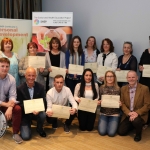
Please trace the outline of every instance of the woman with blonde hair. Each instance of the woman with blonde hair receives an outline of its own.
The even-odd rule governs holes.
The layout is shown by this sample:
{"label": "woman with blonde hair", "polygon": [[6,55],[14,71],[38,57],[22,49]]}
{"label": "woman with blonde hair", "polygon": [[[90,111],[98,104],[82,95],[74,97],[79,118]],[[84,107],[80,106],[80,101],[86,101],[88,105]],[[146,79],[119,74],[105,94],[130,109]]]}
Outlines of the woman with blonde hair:
{"label": "woman with blonde hair", "polygon": [[[112,137],[115,136],[117,129],[119,121],[120,113],[120,108],[111,108],[101,107],[100,111],[100,115],[99,119],[98,128],[99,134],[103,136],[104,135],[109,134],[107,135]],[[101,85],[100,90],[100,99],[102,98],[102,95],[120,95],[120,89],[118,85],[117,84],[117,79],[115,73],[112,71],[107,71],[105,74],[104,81],[104,85]],[[121,106],[121,102],[120,103],[119,101],[118,106]],[[100,100],[99,103],[100,104],[101,104],[102,100]]]}

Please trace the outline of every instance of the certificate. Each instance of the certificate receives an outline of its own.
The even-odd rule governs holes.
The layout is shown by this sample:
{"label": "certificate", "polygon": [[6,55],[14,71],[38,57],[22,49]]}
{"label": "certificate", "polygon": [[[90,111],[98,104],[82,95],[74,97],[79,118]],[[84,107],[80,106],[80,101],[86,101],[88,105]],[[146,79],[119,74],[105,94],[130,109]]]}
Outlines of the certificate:
{"label": "certificate", "polygon": [[84,98],[80,98],[81,102],[79,104],[78,109],[81,110],[93,113],[95,113],[97,106],[97,101],[96,100],[92,100]]}
{"label": "certificate", "polygon": [[118,95],[102,95],[101,101],[102,99],[101,106],[101,107],[112,108],[119,108],[120,106],[119,107],[120,96]]}
{"label": "certificate", "polygon": [[72,108],[71,107],[58,105],[52,105],[52,109],[53,115],[51,117],[61,118],[68,119],[69,119],[70,115],[70,111],[68,111]]}
{"label": "certificate", "polygon": [[73,74],[82,75],[83,71],[83,66],[79,65],[69,64],[69,74]]}
{"label": "certificate", "polygon": [[126,76],[127,78],[127,72],[128,74],[129,70],[121,70],[119,71],[115,71],[115,72],[117,79],[118,82],[127,82]]}
{"label": "certificate", "polygon": [[45,68],[45,56],[28,56],[28,66],[35,68]]}
{"label": "certificate", "polygon": [[25,100],[23,101],[24,105],[25,114],[32,113],[34,111],[45,111],[43,100],[43,98],[41,98],[37,99]]}
{"label": "certificate", "polygon": [[85,68],[90,68],[93,72],[94,73],[98,72],[97,71],[97,63],[85,63],[84,68],[87,69]]}
{"label": "certificate", "polygon": [[66,73],[66,69],[64,68],[62,68],[51,66],[52,72],[50,72],[50,77],[54,77],[59,74],[63,76],[65,80]]}
{"label": "certificate", "polygon": [[109,70],[113,71],[111,70],[114,70],[110,67],[103,66],[99,66],[98,65],[97,74],[98,79],[100,77],[104,77],[105,76],[105,72]]}
{"label": "certificate", "polygon": [[149,77],[150,79],[150,65],[143,65],[144,69],[143,70],[142,77]]}

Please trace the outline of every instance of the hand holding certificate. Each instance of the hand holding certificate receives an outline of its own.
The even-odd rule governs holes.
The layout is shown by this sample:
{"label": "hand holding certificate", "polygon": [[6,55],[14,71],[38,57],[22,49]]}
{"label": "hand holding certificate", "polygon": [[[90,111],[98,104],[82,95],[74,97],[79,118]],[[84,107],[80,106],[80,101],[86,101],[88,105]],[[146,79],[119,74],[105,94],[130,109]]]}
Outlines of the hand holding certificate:
{"label": "hand holding certificate", "polygon": [[51,117],[61,118],[68,119],[69,119],[70,115],[70,111],[71,107],[58,105],[52,105],[52,109],[53,115]]}
{"label": "hand holding certificate", "polygon": [[82,75],[83,71],[83,66],[79,65],[69,64],[69,69],[68,70],[69,74],[73,74]]}
{"label": "hand holding certificate", "polygon": [[35,68],[45,68],[45,56],[28,56],[28,66]]}
{"label": "hand holding certificate", "polygon": [[98,72],[97,71],[97,63],[85,63],[84,68],[87,69],[85,68],[90,68],[93,72],[94,73]]}
{"label": "hand holding certificate", "polygon": [[52,70],[50,73],[50,77],[54,77],[59,74],[63,76],[65,80],[66,73],[66,69],[64,68],[62,68],[51,66],[51,70]]}
{"label": "hand holding certificate", "polygon": [[143,77],[149,77],[150,79],[150,65],[143,65],[144,70],[143,68],[142,78]]}
{"label": "hand holding certificate", "polygon": [[114,70],[110,67],[102,66],[98,66],[97,73],[97,77],[99,78],[100,77],[104,77],[105,76],[105,72],[109,70]]}
{"label": "hand holding certificate", "polygon": [[101,107],[112,108],[119,108],[120,106],[119,107],[120,103],[119,105],[120,97],[119,95],[102,95],[101,101],[102,99],[101,103]]}
{"label": "hand holding certificate", "polygon": [[119,71],[115,71],[115,72],[117,79],[118,82],[127,82],[126,76],[127,78],[127,72],[128,74],[129,70],[121,70]]}
{"label": "hand holding certificate", "polygon": [[97,101],[95,100],[91,100],[84,98],[80,98],[81,102],[80,101],[78,109],[81,110],[93,113],[95,113],[97,106]]}
{"label": "hand holding certificate", "polygon": [[32,113],[34,112],[32,111],[44,111],[45,110],[43,100],[44,99],[41,98],[37,99],[25,100],[23,101],[24,105],[25,114]]}

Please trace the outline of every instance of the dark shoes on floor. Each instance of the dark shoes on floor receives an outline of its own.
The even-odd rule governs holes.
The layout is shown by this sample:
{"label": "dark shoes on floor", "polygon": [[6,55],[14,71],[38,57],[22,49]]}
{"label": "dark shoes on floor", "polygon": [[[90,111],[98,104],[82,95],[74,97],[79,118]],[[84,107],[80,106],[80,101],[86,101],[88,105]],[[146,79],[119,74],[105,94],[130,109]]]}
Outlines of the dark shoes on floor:
{"label": "dark shoes on floor", "polygon": [[37,128],[36,130],[39,134],[41,137],[46,137],[46,134],[44,130],[42,130],[44,129],[40,130]]}
{"label": "dark shoes on floor", "polygon": [[137,135],[134,137],[134,141],[139,142],[141,139],[141,135]]}
{"label": "dark shoes on floor", "polygon": [[64,131],[67,133],[71,132],[70,131],[70,129],[68,125],[64,124]]}

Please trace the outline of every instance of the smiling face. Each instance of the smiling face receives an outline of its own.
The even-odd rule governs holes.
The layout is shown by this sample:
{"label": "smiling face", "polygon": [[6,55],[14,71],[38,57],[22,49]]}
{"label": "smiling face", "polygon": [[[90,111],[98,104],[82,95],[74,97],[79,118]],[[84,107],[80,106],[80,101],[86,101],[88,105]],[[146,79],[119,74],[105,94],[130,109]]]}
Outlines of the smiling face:
{"label": "smiling face", "polygon": [[114,85],[115,79],[115,77],[112,72],[107,72],[106,76],[105,77],[106,83],[109,87],[110,84],[111,86]]}
{"label": "smiling face", "polygon": [[37,50],[37,48],[32,45],[31,45],[28,50],[29,54],[29,55],[36,56]]}
{"label": "smiling face", "polygon": [[4,41],[4,51],[7,52],[11,51],[12,49],[12,43],[10,41],[6,41],[5,43]]}
{"label": "smiling face", "polygon": [[0,62],[0,78],[4,78],[7,74],[9,70],[10,66],[7,62]]}
{"label": "smiling face", "polygon": [[132,50],[132,48],[130,44],[124,44],[123,47],[123,51],[124,55],[128,55],[131,54]]}
{"label": "smiling face", "polygon": [[59,44],[60,43],[58,43],[54,40],[52,43],[52,50],[58,50]]}
{"label": "smiling face", "polygon": [[132,87],[136,85],[138,80],[138,78],[137,74],[133,71],[129,71],[127,75],[127,80],[130,86]]}
{"label": "smiling face", "polygon": [[95,42],[95,39],[93,38],[89,38],[87,44],[88,47],[93,47]]}
{"label": "smiling face", "polygon": [[90,71],[86,71],[84,77],[85,83],[90,83],[92,79],[92,73]]}
{"label": "smiling face", "polygon": [[26,81],[26,82],[28,85],[29,86],[33,86],[34,84],[34,82],[36,78],[36,72],[34,68],[31,67],[27,68],[25,75]]}
{"label": "smiling face", "polygon": [[80,43],[79,39],[75,38],[73,42],[73,47],[74,49],[78,49],[78,48],[80,44]]}
{"label": "smiling face", "polygon": [[103,43],[103,48],[105,53],[108,53],[110,49],[110,47],[109,43],[105,40]]}

